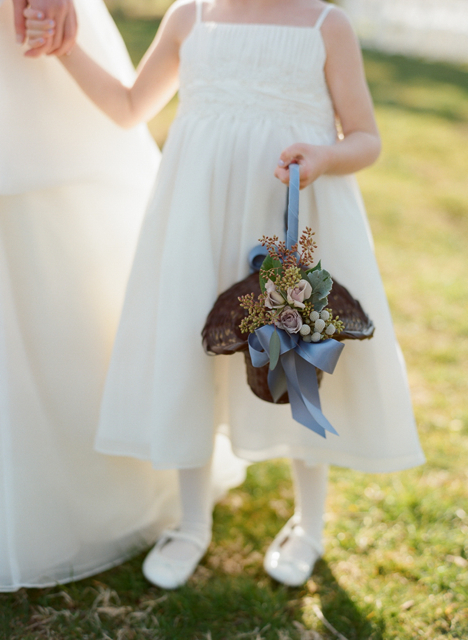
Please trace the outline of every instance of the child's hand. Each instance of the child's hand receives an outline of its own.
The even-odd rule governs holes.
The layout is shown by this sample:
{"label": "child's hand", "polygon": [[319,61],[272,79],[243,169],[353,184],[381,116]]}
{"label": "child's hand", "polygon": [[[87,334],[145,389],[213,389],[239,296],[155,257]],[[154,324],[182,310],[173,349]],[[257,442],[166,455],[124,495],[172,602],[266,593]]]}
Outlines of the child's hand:
{"label": "child's hand", "polygon": [[281,155],[274,175],[285,184],[289,184],[289,170],[288,168],[291,163],[298,163],[300,166],[300,187],[301,189],[309,185],[322,175],[327,172],[330,155],[330,147],[324,146],[297,143],[284,150]]}
{"label": "child's hand", "polygon": [[37,11],[28,6],[23,13],[26,19],[25,25],[26,27],[26,41],[31,50],[40,47],[52,40],[55,33],[55,22],[49,19],[45,19],[42,12]]}

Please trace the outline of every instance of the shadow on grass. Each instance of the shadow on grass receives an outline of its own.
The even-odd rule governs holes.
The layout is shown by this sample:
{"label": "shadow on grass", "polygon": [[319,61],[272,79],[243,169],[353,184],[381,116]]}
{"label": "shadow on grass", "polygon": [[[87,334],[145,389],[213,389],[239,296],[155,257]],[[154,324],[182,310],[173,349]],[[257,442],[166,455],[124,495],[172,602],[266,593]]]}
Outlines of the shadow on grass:
{"label": "shadow on grass", "polygon": [[[349,640],[383,640],[385,636],[385,622],[379,614],[370,608],[366,610],[361,609],[349,596],[345,589],[340,586],[327,562],[322,559],[316,566],[312,577],[318,588],[317,594],[320,601],[320,607],[324,616],[334,628]],[[304,616],[308,622],[310,614],[306,604]]]}
{"label": "shadow on grass", "polygon": [[[384,623],[371,612],[360,610],[336,580],[328,564],[324,560],[318,563],[309,587],[293,589],[283,586],[268,578],[259,565],[253,574],[232,576],[210,571],[203,565],[187,585],[175,591],[165,591],[149,585],[141,575],[140,568],[143,554],[127,563],[91,579],[47,589],[23,589],[14,594],[1,594],[0,600],[3,617],[0,637],[31,640],[41,637],[100,640],[105,637],[120,637],[142,640],[150,636],[163,640],[234,640],[238,637],[267,640],[299,640],[307,637],[306,628],[316,629],[324,640],[333,636],[321,626],[313,610],[313,604],[319,604],[326,619],[349,640],[383,640],[385,631]],[[311,595],[311,584],[316,585],[319,589]]]}

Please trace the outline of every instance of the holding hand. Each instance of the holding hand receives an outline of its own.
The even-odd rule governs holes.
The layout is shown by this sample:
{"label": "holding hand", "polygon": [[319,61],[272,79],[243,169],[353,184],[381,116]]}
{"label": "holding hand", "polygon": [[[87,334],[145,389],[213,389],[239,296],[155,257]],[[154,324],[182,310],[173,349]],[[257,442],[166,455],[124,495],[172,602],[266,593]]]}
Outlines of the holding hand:
{"label": "holding hand", "polygon": [[28,57],[38,57],[43,54],[61,56],[71,51],[76,39],[77,27],[77,18],[72,0],[31,0],[31,4],[27,5],[27,0],[13,0],[15,13],[15,28],[18,42],[22,43],[26,40],[31,48],[24,54]]}
{"label": "holding hand", "polygon": [[55,21],[44,17],[42,12],[33,10],[29,5],[24,11],[25,23],[26,31],[25,35],[26,42],[30,49],[27,54],[36,49],[51,46],[55,33]]}
{"label": "holding hand", "polygon": [[328,171],[330,154],[330,147],[324,146],[296,143],[283,151],[275,171],[275,176],[285,184],[289,184],[289,165],[297,162],[300,166],[300,189],[304,188],[313,182],[319,177]]}

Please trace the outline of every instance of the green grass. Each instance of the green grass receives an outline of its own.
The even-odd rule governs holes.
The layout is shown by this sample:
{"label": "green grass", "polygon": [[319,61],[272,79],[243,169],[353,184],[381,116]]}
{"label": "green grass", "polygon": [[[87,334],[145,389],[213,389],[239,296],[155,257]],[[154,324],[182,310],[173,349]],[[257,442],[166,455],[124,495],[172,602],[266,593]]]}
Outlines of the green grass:
{"label": "green grass", "polygon": [[[468,354],[468,251],[468,90],[467,69],[366,52],[365,61],[384,143],[383,155],[379,163],[359,176],[375,238],[377,255],[395,321],[396,330],[406,357],[416,414],[428,463],[423,467],[397,474],[371,475],[333,468],[326,520],[326,553],[305,588],[289,589],[267,579],[261,567],[263,551],[292,510],[292,496],[288,465],[281,461],[251,466],[245,485],[232,492],[216,507],[214,537],[210,550],[196,574],[184,588],[171,594],[148,585],[139,572],[143,556],[93,578],[74,584],[43,590],[26,590],[0,596],[0,637],[22,640],[50,639],[135,640],[151,639],[186,640],[250,638],[254,640],[320,640],[334,637],[318,619],[314,607],[318,605],[329,622],[349,640],[468,639],[468,511],[466,462],[468,454],[467,364]],[[136,61],[154,34],[158,22],[117,20]],[[150,124],[156,139],[162,144],[175,108],[175,101]]]}

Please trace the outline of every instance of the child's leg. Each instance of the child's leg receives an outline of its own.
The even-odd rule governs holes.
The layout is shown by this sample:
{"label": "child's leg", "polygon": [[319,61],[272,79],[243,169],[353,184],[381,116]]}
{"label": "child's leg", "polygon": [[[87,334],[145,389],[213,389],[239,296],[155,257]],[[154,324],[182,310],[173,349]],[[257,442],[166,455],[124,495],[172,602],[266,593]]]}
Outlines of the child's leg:
{"label": "child's leg", "polygon": [[[311,467],[306,466],[302,460],[292,460],[291,463],[294,486],[295,502],[295,515],[300,525],[304,530],[307,536],[311,538],[316,544],[318,550],[323,554],[322,538],[324,522],[324,516],[328,479],[328,466],[323,464]],[[301,541],[293,538],[288,545],[292,550],[298,546],[296,543]],[[298,549],[302,548],[301,544]]]}
{"label": "child's leg", "polygon": [[[182,511],[182,519],[178,529],[182,533],[186,533],[198,539],[203,546],[207,548],[211,540],[212,520],[211,461],[203,467],[192,469],[183,469],[179,471],[179,481]],[[185,560],[194,556],[199,551],[192,542],[181,539],[175,539],[170,541],[162,548],[161,553],[170,558]]]}
{"label": "child's leg", "polygon": [[323,553],[322,539],[323,521],[327,485],[328,465],[307,466],[300,460],[292,460],[292,466],[295,496],[295,514],[279,533],[268,550],[264,565],[267,572],[277,580],[291,586],[298,586],[306,581],[312,572],[315,562]]}
{"label": "child's leg", "polygon": [[192,574],[208,547],[211,539],[212,517],[211,461],[204,467],[179,471],[179,478],[182,509],[182,521],[176,530],[165,532],[145,560],[143,566],[143,572],[146,578],[155,585],[169,589],[174,589],[184,584]]}

